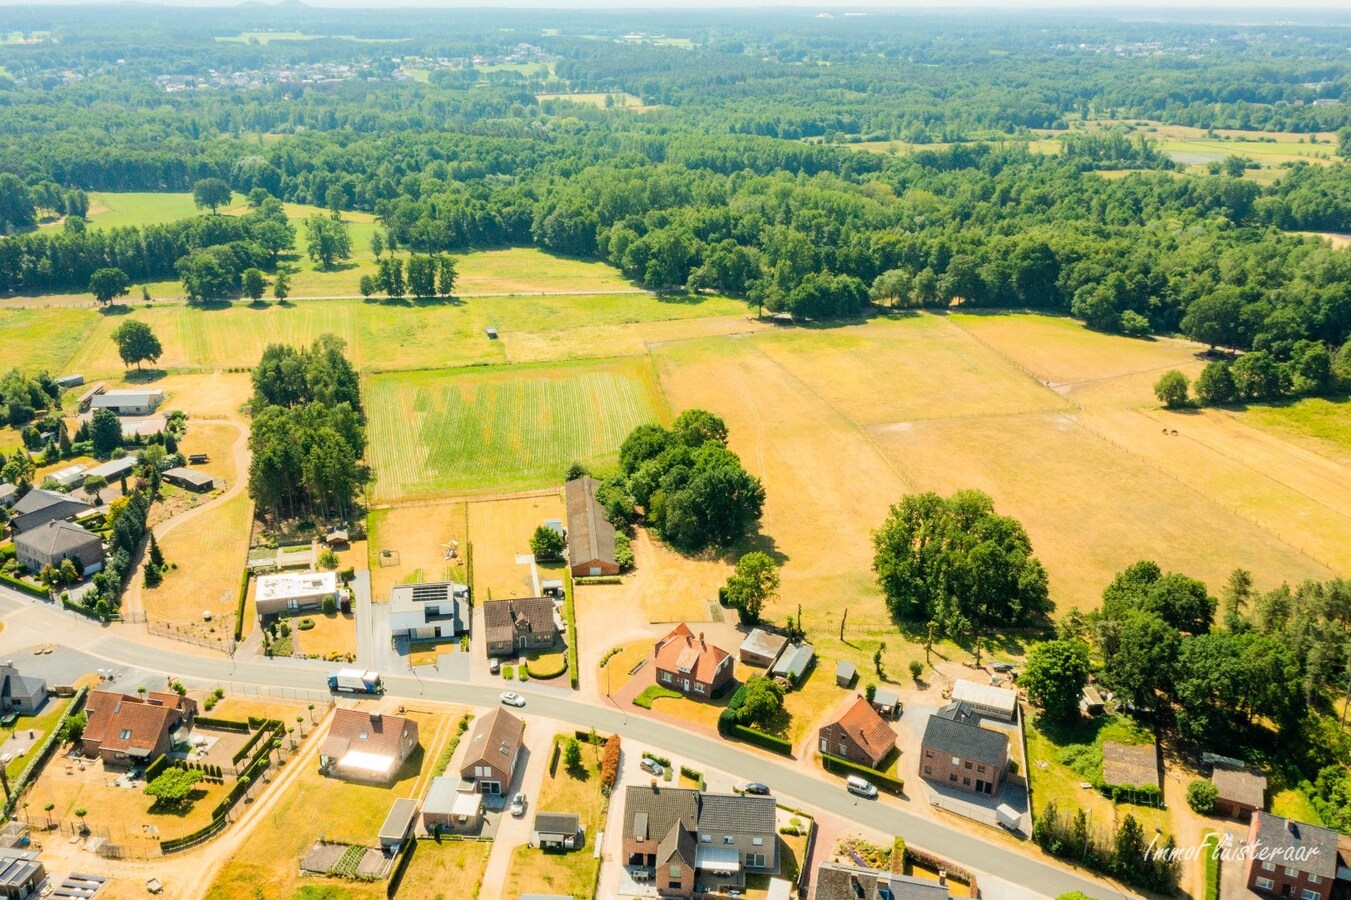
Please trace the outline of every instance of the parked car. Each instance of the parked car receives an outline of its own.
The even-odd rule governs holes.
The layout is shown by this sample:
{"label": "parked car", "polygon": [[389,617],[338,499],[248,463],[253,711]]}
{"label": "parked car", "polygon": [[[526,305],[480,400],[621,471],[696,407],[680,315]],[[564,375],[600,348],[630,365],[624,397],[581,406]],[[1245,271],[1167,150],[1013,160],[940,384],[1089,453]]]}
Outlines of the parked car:
{"label": "parked car", "polygon": [[517,793],[512,800],[510,807],[510,812],[513,817],[519,818],[523,817],[526,811],[527,801],[525,793]]}
{"label": "parked car", "polygon": [[1013,664],[1004,662],[992,663],[992,670],[999,673],[1007,673],[1013,671]]}
{"label": "parked car", "polygon": [[489,663],[490,667],[490,673],[494,675],[500,674],[501,665],[499,659],[495,657],[491,658]]}
{"label": "parked car", "polygon": [[878,794],[877,788],[870,782],[856,775],[849,775],[846,781],[847,790],[851,793],[867,798],[876,798]]}
{"label": "parked car", "polygon": [[662,776],[665,771],[664,767],[659,763],[645,756],[640,759],[640,768],[645,771],[655,776]]}
{"label": "parked car", "polygon": [[500,698],[502,703],[514,707],[525,707],[526,701],[522,695],[512,692],[503,692]]}
{"label": "parked car", "polygon": [[770,792],[769,788],[764,784],[752,782],[739,782],[735,787],[735,791],[739,793],[764,796],[768,796]]}

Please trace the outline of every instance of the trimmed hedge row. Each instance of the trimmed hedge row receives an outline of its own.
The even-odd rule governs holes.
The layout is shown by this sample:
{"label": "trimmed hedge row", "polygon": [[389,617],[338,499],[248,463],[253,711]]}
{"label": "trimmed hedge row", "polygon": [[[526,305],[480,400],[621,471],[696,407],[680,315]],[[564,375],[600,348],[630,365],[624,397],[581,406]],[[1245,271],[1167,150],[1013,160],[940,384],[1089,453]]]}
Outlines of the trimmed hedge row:
{"label": "trimmed hedge row", "polygon": [[872,783],[880,790],[884,790],[899,795],[903,793],[904,784],[903,780],[870,768],[830,754],[822,754],[822,760],[823,768],[832,773],[848,775],[852,774],[861,776]]}
{"label": "trimmed hedge row", "polygon": [[36,598],[46,600],[51,596],[46,588],[40,588],[26,582],[3,573],[0,573],[0,581],[13,588]]}
{"label": "trimmed hedge row", "polygon": [[[527,660],[525,668],[530,677],[534,679],[546,680],[556,678],[560,676],[569,670],[569,658],[572,654],[570,647],[569,652],[554,659],[547,659]],[[549,668],[544,667],[546,663],[550,664]]]}
{"label": "trimmed hedge row", "polygon": [[742,741],[785,756],[792,757],[792,746],[790,742],[782,738],[759,731],[749,727],[737,724],[731,728],[729,734]]}
{"label": "trimmed hedge row", "polygon": [[152,761],[146,768],[144,775],[146,782],[152,781],[167,768],[170,762],[169,757],[165,754],[161,754]]}
{"label": "trimmed hedge row", "polygon": [[192,847],[213,836],[224,828],[229,822],[223,814],[218,817],[214,817],[209,824],[198,830],[182,837],[162,841],[160,845],[161,853],[165,855]]}
{"label": "trimmed hedge row", "polygon": [[246,733],[252,729],[248,723],[235,720],[198,715],[195,720],[196,724],[209,728],[244,733]]}
{"label": "trimmed hedge row", "polygon": [[567,661],[571,688],[575,690],[579,688],[578,653],[578,638],[576,627],[574,595],[572,578],[569,570],[565,569],[565,608],[566,626],[568,631],[567,640]]}
{"label": "trimmed hedge row", "polygon": [[622,584],[624,579],[620,576],[617,575],[613,576],[581,576],[575,579],[575,584],[585,585]]}
{"label": "trimmed hedge row", "polygon": [[234,641],[237,643],[242,640],[242,635],[248,588],[251,575],[250,570],[246,567],[243,573],[237,604],[236,617],[234,628]]}
{"label": "trimmed hedge row", "polygon": [[4,808],[4,816],[8,819],[12,814],[14,809],[29,783],[43,766],[59,744],[58,738],[68,720],[82,710],[88,693],[88,687],[81,687],[74,695],[71,702],[57,723],[44,737],[17,778],[9,785],[9,796]]}
{"label": "trimmed hedge row", "polygon": [[109,617],[99,614],[95,609],[76,602],[63,597],[61,601],[64,608],[77,613],[91,619],[102,622],[107,622]]}

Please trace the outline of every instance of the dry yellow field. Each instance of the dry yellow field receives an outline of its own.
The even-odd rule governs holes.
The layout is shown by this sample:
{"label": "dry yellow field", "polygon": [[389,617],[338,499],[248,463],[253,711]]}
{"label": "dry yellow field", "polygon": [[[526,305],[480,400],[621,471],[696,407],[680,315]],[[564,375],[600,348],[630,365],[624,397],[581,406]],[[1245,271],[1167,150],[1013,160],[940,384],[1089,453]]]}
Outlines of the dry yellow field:
{"label": "dry yellow field", "polygon": [[[386,602],[393,586],[415,577],[421,571],[421,581],[440,581],[447,577],[463,582],[466,577],[463,561],[469,535],[465,503],[450,502],[372,510],[368,517],[368,563],[371,574],[373,602]],[[446,544],[453,540],[459,541],[460,560],[458,564],[446,559]],[[397,564],[388,564],[396,557],[384,557],[386,549],[397,554]]]}
{"label": "dry yellow field", "polygon": [[356,648],[355,615],[343,614],[325,615],[321,613],[313,613],[305,617],[314,621],[315,625],[311,630],[301,630],[296,627],[299,619],[291,621],[292,633],[298,653],[307,656],[316,655],[322,658],[327,658],[332,654],[355,654]]}
{"label": "dry yellow field", "polygon": [[564,519],[564,507],[560,489],[558,493],[470,503],[468,508],[469,536],[474,545],[473,560],[474,595],[478,603],[488,599],[537,596],[529,562],[518,563],[516,558],[530,556],[529,540],[535,529],[547,519]]}
{"label": "dry yellow field", "polygon": [[240,581],[246,560],[250,530],[251,500],[242,493],[197,517],[191,524],[174,529],[159,542],[165,558],[177,567],[166,573],[160,587],[143,589],[143,602],[150,620],[184,624],[201,621],[203,612],[209,610],[217,621],[235,614]]}

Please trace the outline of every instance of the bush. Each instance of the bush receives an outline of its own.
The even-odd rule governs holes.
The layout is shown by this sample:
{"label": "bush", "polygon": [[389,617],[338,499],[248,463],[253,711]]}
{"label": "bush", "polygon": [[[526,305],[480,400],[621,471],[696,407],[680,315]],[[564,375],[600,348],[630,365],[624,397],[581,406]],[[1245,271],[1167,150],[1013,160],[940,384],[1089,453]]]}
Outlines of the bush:
{"label": "bush", "polygon": [[501,668],[501,674],[504,680],[513,680],[515,676],[515,666],[503,665]]}
{"label": "bush", "polygon": [[532,678],[545,680],[559,677],[568,670],[568,660],[566,654],[551,653],[539,655],[534,659],[527,659],[524,669]]}
{"label": "bush", "polygon": [[336,599],[331,596],[326,596],[321,603],[321,611],[325,616],[336,615],[338,608]]}
{"label": "bush", "polygon": [[1200,815],[1209,815],[1214,811],[1218,797],[1218,789],[1211,781],[1203,779],[1196,779],[1189,784],[1186,793],[1187,803],[1193,811]]}
{"label": "bush", "polygon": [[312,630],[315,626],[315,623],[313,619],[309,618],[302,618],[297,624],[297,628],[302,631]]}
{"label": "bush", "polygon": [[741,725],[735,725],[730,732],[731,736],[750,744],[766,749],[772,752],[791,757],[792,753],[792,745],[788,740]]}
{"label": "bush", "polygon": [[916,660],[912,660],[909,664],[909,670],[914,681],[919,682],[923,673],[923,664]]}
{"label": "bush", "polygon": [[236,643],[242,640],[242,633],[245,620],[245,612],[249,582],[251,575],[250,571],[246,568],[243,573],[238,596],[234,628],[234,639]]}
{"label": "bush", "polygon": [[681,697],[680,693],[657,684],[653,684],[645,688],[632,702],[641,708],[651,710],[654,700],[664,698],[677,699]]}
{"label": "bush", "polygon": [[603,795],[608,797],[613,789],[618,776],[621,751],[621,741],[619,735],[615,734],[607,738],[602,752],[601,777],[601,788]]}
{"label": "bush", "polygon": [[822,765],[827,771],[837,774],[849,775],[853,774],[864,778],[872,783],[880,790],[899,795],[903,793],[904,784],[903,780],[874,769],[854,763],[848,760],[828,754],[822,754]]}

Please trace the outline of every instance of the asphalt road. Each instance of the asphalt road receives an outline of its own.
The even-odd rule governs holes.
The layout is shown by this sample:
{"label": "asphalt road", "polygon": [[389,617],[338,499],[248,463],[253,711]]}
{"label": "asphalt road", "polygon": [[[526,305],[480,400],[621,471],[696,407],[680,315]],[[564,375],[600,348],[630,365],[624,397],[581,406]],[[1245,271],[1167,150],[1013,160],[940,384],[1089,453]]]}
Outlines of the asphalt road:
{"label": "asphalt road", "polygon": [[[767,784],[775,794],[790,797],[804,805],[854,820],[884,833],[899,834],[930,851],[980,872],[985,872],[1050,896],[1076,891],[1101,900],[1135,895],[1084,878],[1035,857],[986,840],[973,823],[970,832],[925,819],[882,801],[858,798],[846,792],[841,783],[805,777],[801,773],[732,744],[713,740],[622,710],[577,702],[554,689],[529,687],[529,683],[512,687],[528,699],[525,711],[662,747],[670,747],[701,764]],[[165,673],[207,687],[324,690],[324,673],[333,665],[275,660],[264,662],[190,655],[146,646],[121,635],[124,629],[104,628],[80,617],[53,609],[0,585],[0,614],[8,624],[0,642],[6,653],[30,636],[37,641],[57,641],[114,664]],[[410,675],[385,675],[387,696],[490,707],[499,703],[499,688]]]}

